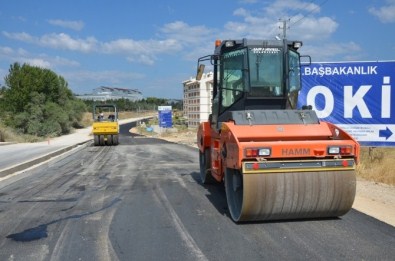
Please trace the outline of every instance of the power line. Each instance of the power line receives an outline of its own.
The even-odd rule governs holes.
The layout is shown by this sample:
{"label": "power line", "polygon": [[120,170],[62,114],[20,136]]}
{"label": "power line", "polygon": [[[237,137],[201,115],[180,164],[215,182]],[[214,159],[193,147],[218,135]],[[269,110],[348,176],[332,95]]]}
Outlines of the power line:
{"label": "power line", "polygon": [[300,10],[304,10],[304,9],[308,7],[306,6],[313,4],[314,1],[315,3],[315,0],[311,0],[310,2],[305,2],[305,5],[304,3],[303,7],[300,8],[296,11],[289,17],[291,17],[290,20],[294,18],[299,12],[300,14]]}
{"label": "power line", "polygon": [[328,3],[328,0],[324,0],[323,2],[316,7],[311,10],[306,14],[304,15],[299,19],[291,24],[292,25],[294,25],[298,23],[304,19],[309,15],[319,8],[323,6],[327,1]]}
{"label": "power line", "polygon": [[[290,26],[298,23],[304,19],[309,15],[319,8],[323,6],[329,0],[325,0],[322,2],[314,8],[310,10],[307,14],[303,15],[301,18],[296,21],[292,23],[291,24],[291,19],[295,17],[296,15],[296,11],[295,13],[291,18],[287,19],[279,19],[280,22],[282,22],[282,26],[279,26],[279,29],[282,29],[283,33],[282,38],[285,39],[286,39],[287,31],[287,29],[290,29]],[[302,9],[306,8],[308,4],[312,4],[315,0],[311,0],[307,5],[307,3],[300,9]],[[287,22],[288,20],[288,24],[287,26]]]}

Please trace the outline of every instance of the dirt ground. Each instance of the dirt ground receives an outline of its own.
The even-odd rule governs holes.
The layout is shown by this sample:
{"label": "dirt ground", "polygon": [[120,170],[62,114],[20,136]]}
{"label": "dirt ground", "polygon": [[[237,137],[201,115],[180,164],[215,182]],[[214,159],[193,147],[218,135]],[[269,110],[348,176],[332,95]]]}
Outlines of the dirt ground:
{"label": "dirt ground", "polygon": [[[375,218],[393,226],[395,226],[395,186],[375,182],[363,179],[359,177],[357,179],[357,188],[355,200],[353,206],[353,208],[359,211]],[[152,136],[163,139],[168,141],[195,147],[197,147],[196,142],[196,131],[186,131],[181,133],[173,133],[153,134]],[[131,132],[137,133],[137,129],[130,129]]]}
{"label": "dirt ground", "polygon": [[380,220],[393,226],[395,226],[395,187],[390,185],[365,180],[361,178],[357,178],[357,188],[356,197],[354,203],[353,208],[368,215]]}

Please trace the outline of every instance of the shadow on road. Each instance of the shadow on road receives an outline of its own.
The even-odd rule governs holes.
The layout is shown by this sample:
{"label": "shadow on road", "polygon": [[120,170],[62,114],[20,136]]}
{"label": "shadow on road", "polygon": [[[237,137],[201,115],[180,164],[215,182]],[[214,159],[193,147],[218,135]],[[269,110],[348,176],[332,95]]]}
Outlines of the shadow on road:
{"label": "shadow on road", "polygon": [[207,196],[208,199],[221,215],[225,215],[230,218],[230,215],[228,211],[227,203],[226,199],[225,188],[223,183],[205,184],[202,183],[200,178],[200,174],[197,172],[193,172],[189,175],[191,175],[193,179],[205,189],[210,193]]}

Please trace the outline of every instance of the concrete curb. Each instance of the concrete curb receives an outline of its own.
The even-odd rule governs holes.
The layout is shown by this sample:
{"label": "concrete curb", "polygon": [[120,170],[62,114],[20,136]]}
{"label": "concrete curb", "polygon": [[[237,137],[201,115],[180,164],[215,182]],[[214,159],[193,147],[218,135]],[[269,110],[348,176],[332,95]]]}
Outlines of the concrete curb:
{"label": "concrete curb", "polygon": [[87,145],[87,143],[92,142],[91,140],[87,140],[87,141],[77,143],[60,149],[38,157],[16,165],[7,168],[2,170],[0,170],[0,178],[1,178],[19,171],[21,171],[40,163],[44,162],[56,156],[58,156],[77,147],[81,145]]}
{"label": "concrete curb", "polygon": [[0,146],[3,146],[15,144],[15,142],[0,142]]}

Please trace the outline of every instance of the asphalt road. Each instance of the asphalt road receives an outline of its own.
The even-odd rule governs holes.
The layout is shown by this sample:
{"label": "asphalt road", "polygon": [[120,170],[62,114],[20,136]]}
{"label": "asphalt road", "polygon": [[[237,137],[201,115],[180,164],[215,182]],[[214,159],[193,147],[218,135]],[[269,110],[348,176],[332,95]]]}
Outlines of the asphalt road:
{"label": "asphalt road", "polygon": [[130,126],[124,125],[121,131],[120,145],[112,147],[96,147],[88,146],[69,156],[57,159],[32,170],[0,182],[0,260],[393,260],[395,255],[395,228],[363,214],[353,210],[341,218],[330,219],[236,224],[231,221],[227,208],[224,189],[221,184],[204,186],[199,182],[198,155],[196,149],[155,139],[132,136],[127,131]]}

